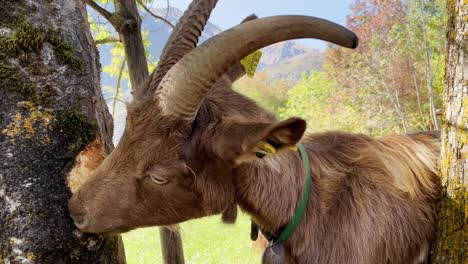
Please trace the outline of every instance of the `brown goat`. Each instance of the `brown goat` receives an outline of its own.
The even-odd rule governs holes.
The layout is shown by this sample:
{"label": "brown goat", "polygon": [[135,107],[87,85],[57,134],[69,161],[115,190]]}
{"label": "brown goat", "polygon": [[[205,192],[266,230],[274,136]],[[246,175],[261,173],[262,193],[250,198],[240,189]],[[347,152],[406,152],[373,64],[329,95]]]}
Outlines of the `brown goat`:
{"label": "brown goat", "polygon": [[[357,39],[353,33],[333,23],[314,18],[298,16],[282,16],[249,21],[211,39],[195,49],[183,41],[186,51],[171,53],[171,48],[166,48],[159,69],[164,72],[154,73],[141,92],[129,106],[126,127],[121,140],[115,149],[73,196],[68,205],[71,215],[80,231],[93,233],[124,232],[138,227],[175,224],[191,219],[222,213],[231,221],[237,205],[249,214],[262,230],[277,234],[292,218],[304,188],[303,165],[298,153],[288,149],[301,141],[306,147],[310,158],[312,180],[311,193],[305,214],[296,230],[284,243],[289,263],[351,263],[360,264],[383,263],[423,263],[427,256],[429,245],[434,233],[434,213],[432,207],[437,191],[435,168],[439,147],[438,140],[427,134],[390,136],[377,139],[364,135],[330,132],[303,136],[306,126],[305,121],[297,117],[278,122],[275,117],[248,98],[232,90],[231,85],[241,74],[236,63],[248,54],[266,45],[291,38],[316,37],[350,48],[357,46]],[[182,36],[189,17],[201,19],[196,30],[198,36],[216,1],[209,1],[208,12],[203,7],[202,1],[194,1],[173,33],[172,43]],[[261,159],[256,156],[266,143],[273,145],[278,151]],[[191,16],[197,9],[203,15]],[[188,37],[193,45],[193,34]]]}

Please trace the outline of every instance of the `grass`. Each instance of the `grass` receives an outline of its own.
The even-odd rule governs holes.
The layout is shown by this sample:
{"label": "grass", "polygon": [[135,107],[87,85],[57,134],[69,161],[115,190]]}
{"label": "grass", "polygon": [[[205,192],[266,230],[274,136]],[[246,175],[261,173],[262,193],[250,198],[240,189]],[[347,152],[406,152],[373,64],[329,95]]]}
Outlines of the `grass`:
{"label": "grass", "polygon": [[[261,257],[261,252],[252,248],[252,243],[249,238],[250,226],[250,218],[244,214],[239,213],[236,223],[233,225],[226,225],[221,222],[221,216],[215,216],[189,221],[181,224],[181,232],[183,241],[185,264],[200,264],[205,263],[228,264],[237,263],[241,264],[260,263]],[[125,251],[128,264],[158,264],[163,263],[162,261],[158,228],[141,228],[122,235],[125,247]]]}

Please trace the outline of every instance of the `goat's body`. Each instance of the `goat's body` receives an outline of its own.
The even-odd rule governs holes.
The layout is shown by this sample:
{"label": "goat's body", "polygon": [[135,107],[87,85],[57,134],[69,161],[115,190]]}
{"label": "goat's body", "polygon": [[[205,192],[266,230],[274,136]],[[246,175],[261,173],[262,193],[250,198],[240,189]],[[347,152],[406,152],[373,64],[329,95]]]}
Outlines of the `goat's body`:
{"label": "goat's body", "polygon": [[[330,132],[307,136],[303,142],[308,149],[312,170],[312,190],[305,216],[297,229],[285,244],[289,256],[294,263],[348,263],[352,264],[395,263],[418,263],[418,259],[424,260],[434,233],[434,213],[432,207],[436,193],[436,178],[433,171],[437,156],[438,143],[429,136],[419,135],[415,138],[403,135],[377,139],[362,135],[349,134],[338,132]],[[238,204],[245,210],[266,230],[277,233],[292,217],[303,189],[304,182],[301,161],[297,153],[290,152],[274,156],[242,166],[237,172],[238,192]],[[427,167],[417,156],[429,157],[432,167]],[[402,148],[407,148],[414,153],[405,153]],[[414,175],[413,171],[424,174]]]}
{"label": "goat's body", "polygon": [[[374,138],[360,134],[350,134],[342,132],[327,132],[305,136],[302,141],[308,150],[312,177],[311,194],[306,212],[299,226],[285,243],[286,250],[292,263],[329,264],[339,264],[343,263],[356,264],[408,264],[424,263],[434,234],[435,222],[434,205],[438,191],[436,172],[436,162],[439,153],[440,143],[437,136],[430,133],[422,133],[410,135],[395,135],[379,138]],[[241,165],[235,170],[236,201],[242,209],[248,213],[261,228],[272,233],[278,233],[292,218],[304,188],[303,164],[297,152],[286,151]],[[214,89],[205,104],[205,108],[218,107],[224,108],[221,113],[231,113],[224,119],[252,116],[247,122],[263,120],[269,121],[272,117],[253,102],[246,98],[232,100],[233,97],[244,97],[222,86]],[[239,109],[239,101],[244,103]],[[256,112],[255,118],[251,113]],[[204,117],[212,118],[209,114]]]}
{"label": "goat's body", "polygon": [[[311,167],[312,186],[308,206],[299,226],[285,242],[286,251],[291,262],[296,263],[325,264],[411,264],[424,263],[435,231],[435,219],[434,206],[438,190],[436,167],[440,146],[439,137],[430,133],[421,133],[410,135],[395,135],[379,138],[375,138],[361,134],[352,134],[341,132],[326,132],[305,136],[302,141],[308,150]],[[272,233],[278,233],[292,218],[304,188],[304,178],[303,165],[298,152],[286,151],[241,165],[235,170],[236,201],[241,208],[248,213],[261,228]],[[214,89],[205,102],[202,112],[207,122],[213,120],[239,118],[250,116],[245,122],[271,121],[273,117],[249,99],[229,89],[222,83]],[[208,109],[223,108],[214,112],[229,113],[228,116],[216,117],[207,113]]]}

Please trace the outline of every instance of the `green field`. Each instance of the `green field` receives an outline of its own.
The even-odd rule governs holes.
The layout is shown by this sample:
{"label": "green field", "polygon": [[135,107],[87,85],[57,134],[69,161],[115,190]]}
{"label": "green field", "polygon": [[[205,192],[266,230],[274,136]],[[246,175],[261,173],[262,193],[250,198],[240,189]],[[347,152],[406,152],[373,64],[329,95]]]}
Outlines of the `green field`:
{"label": "green field", "polygon": [[[219,264],[223,263],[228,264],[239,264],[260,263],[261,253],[257,250],[252,249],[252,243],[249,238],[250,226],[250,221],[247,215],[239,213],[237,221],[234,225],[229,225],[222,223],[220,215],[190,221],[182,224],[181,231],[184,249],[185,263],[190,264],[214,263]],[[126,233],[122,235],[124,242],[127,261],[128,264],[158,264],[162,263],[158,228],[142,228]]]}

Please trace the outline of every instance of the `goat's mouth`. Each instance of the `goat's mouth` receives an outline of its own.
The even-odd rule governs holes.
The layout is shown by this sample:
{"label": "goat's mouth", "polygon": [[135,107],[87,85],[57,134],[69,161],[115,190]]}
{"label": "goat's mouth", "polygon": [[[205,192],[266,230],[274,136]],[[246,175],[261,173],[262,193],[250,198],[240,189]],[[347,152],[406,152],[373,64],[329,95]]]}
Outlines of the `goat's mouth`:
{"label": "goat's mouth", "polygon": [[83,233],[97,234],[104,235],[113,235],[127,232],[134,229],[130,228],[119,228],[111,227],[101,228],[89,227],[81,228],[77,226],[78,229]]}
{"label": "goat's mouth", "polygon": [[117,220],[106,217],[107,218],[98,219],[87,216],[81,216],[71,215],[71,219],[72,218],[75,225],[80,231],[84,233],[105,234],[115,234],[127,232],[133,228],[129,228],[126,221]]}
{"label": "goat's mouth", "polygon": [[71,219],[72,218],[74,223],[77,228],[81,230],[86,229],[87,225],[88,227],[89,222],[88,218],[83,215],[71,215]]}

